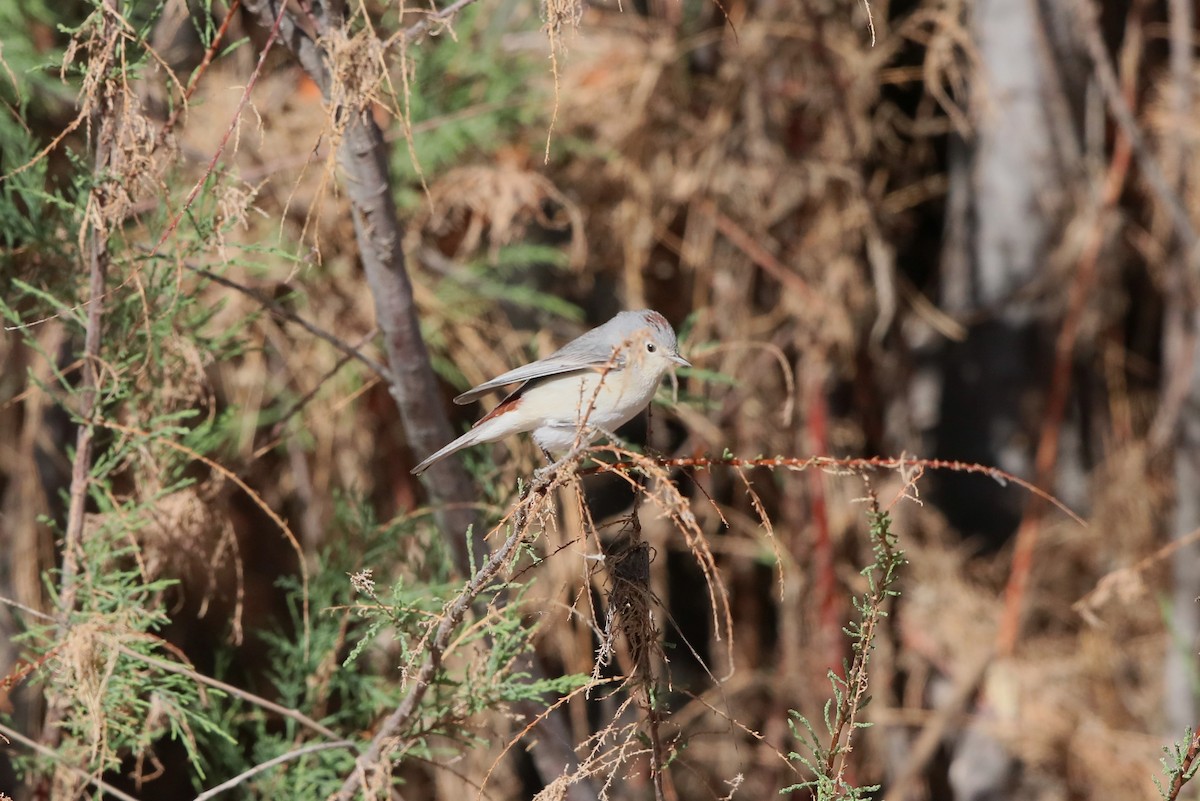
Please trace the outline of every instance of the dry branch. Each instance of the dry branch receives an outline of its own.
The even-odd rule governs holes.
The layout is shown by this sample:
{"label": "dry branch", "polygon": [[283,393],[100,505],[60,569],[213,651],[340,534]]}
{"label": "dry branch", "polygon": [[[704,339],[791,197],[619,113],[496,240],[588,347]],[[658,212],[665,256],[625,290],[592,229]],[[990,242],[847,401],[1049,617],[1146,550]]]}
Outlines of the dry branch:
{"label": "dry branch", "polygon": [[74,766],[61,761],[61,758],[57,752],[23,735],[17,731],[0,722],[0,735],[6,739],[20,744],[32,750],[70,773],[80,780],[94,786],[108,795],[121,801],[138,801],[137,799],[105,782],[99,778]]}
{"label": "dry branch", "polygon": [[337,796],[338,801],[350,801],[360,785],[369,785],[369,776],[375,774],[394,746],[394,740],[408,725],[417,713],[427,691],[431,687],[454,635],[467,613],[528,538],[530,523],[537,508],[559,479],[560,472],[545,473],[532,484],[512,516],[511,532],[502,545],[471,578],[455,600],[446,608],[435,632],[426,645],[424,661],[411,682],[411,688],[403,700],[380,725],[369,746],[356,761],[356,767],[346,779]]}
{"label": "dry branch", "polygon": [[[780,468],[798,471],[814,468],[828,470],[854,471],[875,470],[938,470],[982,475],[1003,484],[1011,483],[1052,504],[1080,526],[1087,526],[1086,522],[1059,499],[1032,483],[1001,469],[981,464],[955,460],[929,459],[904,456],[850,457],[844,458],[823,456],[801,457],[765,457],[745,458],[730,456],[714,457],[697,456],[689,457],[651,459],[652,464],[662,467],[684,467],[704,469],[716,466]],[[623,461],[617,463],[601,464],[580,471],[581,475],[617,471],[639,466],[637,462]]]}
{"label": "dry branch", "polygon": [[[94,107],[96,136],[93,170],[95,183],[90,192],[80,232],[81,242],[86,236],[88,260],[89,291],[79,393],[78,427],[70,483],[67,519],[64,531],[62,564],[59,579],[58,619],[59,639],[66,639],[76,604],[78,569],[83,550],[84,524],[91,475],[95,417],[99,392],[97,365],[100,359],[103,318],[103,299],[110,257],[107,245],[108,233],[103,229],[105,208],[113,184],[104,177],[111,166],[117,127],[120,123],[116,106],[120,90],[107,81],[99,87],[100,99]],[[43,734],[44,745],[52,749],[58,747],[62,737],[61,721],[69,714],[63,694],[53,690],[48,696]],[[105,14],[103,25],[112,24],[109,16]]]}
{"label": "dry branch", "polygon": [[[1200,238],[1183,201],[1168,180],[1149,146],[1145,136],[1121,90],[1116,71],[1105,45],[1096,17],[1097,10],[1089,0],[1073,0],[1077,21],[1094,68],[1094,73],[1112,116],[1125,135],[1153,193],[1167,210],[1176,232],[1185,249],[1188,262],[1194,265],[1200,258]],[[1191,287],[1180,287],[1190,293]]]}
{"label": "dry branch", "polygon": [[[94,431],[92,425],[98,393],[96,364],[100,356],[104,289],[109,263],[106,234],[93,224],[88,232],[89,296],[81,374],[79,417],[81,422],[78,430],[69,496],[69,507],[63,547],[63,563],[60,578],[60,624],[65,625],[74,608],[76,591],[75,580],[82,543],[84,516],[89,479]],[[98,177],[108,169],[116,122],[113,117],[112,96],[102,103],[98,129],[94,173]],[[102,205],[103,184],[93,190],[88,206]]]}
{"label": "dry branch", "polygon": [[343,353],[345,357],[356,359],[381,378],[390,382],[391,374],[387,367],[363,353],[360,346],[354,346],[339,337],[292,312],[260,291],[200,267],[184,262],[185,268],[210,281],[235,290],[251,298],[278,318],[296,325],[328,343]]}

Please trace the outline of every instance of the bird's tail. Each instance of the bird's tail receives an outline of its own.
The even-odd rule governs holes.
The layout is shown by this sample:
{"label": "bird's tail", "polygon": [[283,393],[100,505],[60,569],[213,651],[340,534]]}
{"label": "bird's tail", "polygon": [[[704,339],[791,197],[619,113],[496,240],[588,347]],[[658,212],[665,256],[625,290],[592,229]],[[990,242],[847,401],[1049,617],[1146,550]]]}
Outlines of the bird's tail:
{"label": "bird's tail", "polygon": [[419,475],[434,463],[461,450],[484,440],[485,434],[479,426],[472,429],[435,452],[411,469],[412,475]]}

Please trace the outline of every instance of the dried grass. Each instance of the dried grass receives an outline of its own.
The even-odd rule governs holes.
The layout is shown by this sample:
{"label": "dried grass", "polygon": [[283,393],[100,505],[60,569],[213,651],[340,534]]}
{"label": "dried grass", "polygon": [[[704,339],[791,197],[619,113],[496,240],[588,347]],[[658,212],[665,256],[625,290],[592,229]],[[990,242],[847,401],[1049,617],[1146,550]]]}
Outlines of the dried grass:
{"label": "dried grass", "polygon": [[[569,261],[571,268],[582,268],[586,254],[582,215],[578,208],[543,175],[511,165],[502,164],[495,166],[458,167],[449,171],[435,181],[429,189],[427,200],[410,222],[406,239],[406,252],[416,253],[421,246],[434,247],[447,257],[457,260],[468,258],[483,248],[485,241],[487,256],[494,262],[504,246],[525,240],[531,226],[536,225],[548,230],[568,230],[571,235]],[[557,207],[557,214],[547,213],[548,206]]]}

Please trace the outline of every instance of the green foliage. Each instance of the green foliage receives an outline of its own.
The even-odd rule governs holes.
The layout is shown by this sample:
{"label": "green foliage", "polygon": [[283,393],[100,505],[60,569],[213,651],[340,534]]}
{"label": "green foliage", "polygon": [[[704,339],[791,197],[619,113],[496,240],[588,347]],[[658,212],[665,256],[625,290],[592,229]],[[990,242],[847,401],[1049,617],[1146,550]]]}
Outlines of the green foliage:
{"label": "green foliage", "polygon": [[[434,691],[425,696],[426,706],[414,721],[412,731],[400,734],[420,743],[434,733],[456,738],[466,736],[462,724],[473,716],[505,704],[528,700],[539,700],[551,693],[558,695],[586,685],[588,677],[584,675],[535,680],[522,666],[532,654],[532,641],[537,629],[521,613],[523,585],[500,581],[484,589],[475,607],[476,621],[467,622],[433,681]],[[359,572],[351,580],[362,599],[353,607],[363,633],[342,665],[348,668],[361,660],[370,642],[385,634],[403,676],[415,671],[426,654],[431,633],[441,624],[444,611],[462,590],[461,582],[448,580],[450,564],[447,553],[441,581],[396,579],[385,593],[378,592],[371,572]],[[503,592],[508,597],[504,603],[495,603]],[[432,756],[419,748],[416,754]]]}
{"label": "green foliage", "polygon": [[[470,163],[493,152],[511,138],[511,133],[545,113],[544,97],[530,88],[545,68],[528,57],[501,48],[501,37],[510,32],[477,25],[479,7],[466,8],[454,23],[459,35],[428,41],[421,47],[420,56],[409,65],[412,70],[407,98],[400,98],[410,123],[421,135],[414,136],[409,149],[402,146],[394,148],[392,166],[402,208],[414,208],[424,201],[418,177],[435,175],[448,168]],[[398,120],[392,128],[402,134],[402,123]],[[397,92],[402,92],[399,82],[395,81]]]}
{"label": "green foliage", "polygon": [[1184,785],[1193,779],[1200,768],[1200,761],[1196,760],[1200,752],[1200,736],[1190,727],[1185,730],[1183,737],[1170,745],[1162,748],[1164,755],[1160,760],[1167,782],[1166,787],[1156,776],[1154,780],[1160,796],[1166,801],[1175,801]]}
{"label": "green foliage", "polygon": [[[158,661],[172,656],[155,634],[170,622],[161,601],[164,592],[176,582],[147,577],[133,533],[144,524],[151,502],[113,502],[103,483],[95,481],[93,498],[100,510],[81,543],[79,571],[74,606],[64,631],[56,622],[32,626],[20,639],[30,651],[48,656],[41,668],[52,698],[65,712],[59,724],[64,740],[57,758],[97,774],[118,769],[126,756],[151,754],[157,741],[166,738],[181,743],[190,760],[198,760],[197,737],[227,737],[207,712],[199,686],[187,677],[159,668]],[[41,760],[30,767],[31,772],[51,772],[52,764]],[[57,602],[57,584],[47,575],[47,590]],[[220,695],[219,691],[209,691],[208,701]]]}
{"label": "green foliage", "polygon": [[846,759],[851,751],[855,731],[872,726],[870,722],[857,719],[859,714],[869,703],[867,671],[879,621],[888,614],[885,605],[889,599],[900,594],[893,587],[905,560],[887,513],[881,510],[872,494],[868,519],[874,560],[861,571],[869,586],[862,595],[852,598],[856,616],[843,630],[850,639],[853,658],[843,662],[843,672],[828,671],[832,694],[823,707],[823,732],[819,735],[811,720],[795,710],[790,711],[789,727],[801,750],[790,753],[789,758],[802,764],[813,775],[812,779],[784,788],[781,793],[809,790],[818,801],[866,799],[879,790],[879,786],[855,787],[845,779]]}
{"label": "green foliage", "polygon": [[[179,743],[201,779],[204,775],[199,743],[229,741],[210,705],[222,695],[163,663],[178,664],[177,655],[157,636],[170,622],[167,602],[176,584],[148,564],[143,536],[161,521],[163,501],[181,496],[196,480],[195,463],[188,451],[200,453],[229,437],[229,421],[206,408],[207,400],[196,390],[203,365],[231,357],[245,328],[229,324],[210,332],[215,309],[197,297],[198,282],[184,279],[174,258],[187,258],[204,246],[201,237],[177,236],[168,261],[128,247],[126,219],[104,219],[108,277],[100,300],[88,297],[88,254],[79,252],[80,230],[98,224],[92,191],[130,178],[92,171],[91,156],[74,148],[86,141],[68,137],[50,158],[33,159],[41,149],[33,129],[43,115],[75,112],[60,102],[65,85],[47,66],[63,59],[64,40],[42,53],[26,38],[37,24],[50,27],[54,15],[41,3],[20,7],[20,22],[8,23],[0,72],[0,173],[0,263],[3,267],[0,315],[33,354],[40,355],[48,381],[27,376],[34,387],[72,416],[75,425],[91,427],[95,442],[87,472],[82,533],[73,549],[76,568],[69,578],[51,570],[42,578],[49,600],[62,611],[58,620],[25,619],[23,656],[38,665],[57,724],[56,754],[23,760],[26,775],[49,775],[62,763],[96,777],[122,768],[132,756],[149,771],[156,749],[165,739]],[[45,328],[31,321],[50,321],[78,351],[93,302],[102,306],[94,404],[85,420],[80,365],[46,349]],[[127,20],[144,37],[158,6],[144,4]],[[132,69],[145,50],[125,49],[123,66]],[[16,20],[12,5],[0,3],[0,23]],[[66,532],[62,520],[45,520],[61,541]],[[79,75],[89,67],[82,49],[72,70]],[[162,215],[146,214],[136,224],[162,223]],[[81,32],[95,21],[73,23]],[[62,497],[62,510],[73,502]]]}
{"label": "green foliage", "polygon": [[[29,659],[48,655],[42,670],[51,700],[61,708],[61,744],[53,760],[40,760],[28,767],[31,774],[52,772],[54,762],[63,761],[96,776],[119,768],[127,757],[151,758],[157,743],[164,739],[179,742],[203,779],[198,742],[229,739],[208,705],[221,696],[211,688],[204,693],[193,679],[162,668],[155,660],[176,660],[157,635],[170,621],[164,601],[175,581],[149,574],[140,536],[160,519],[162,502],[193,485],[190,456],[167,442],[186,443],[201,451],[206,437],[220,439],[221,418],[198,422],[199,411],[190,395],[163,391],[179,384],[194,347],[219,360],[230,333],[213,340],[204,335],[211,313],[182,289],[173,271],[153,262],[141,262],[137,273],[146,294],[112,291],[106,299],[100,378],[92,417],[76,424],[94,426],[97,445],[87,472],[88,513],[79,542],[71,603],[63,622],[31,627],[23,641]],[[29,315],[54,316],[76,340],[82,340],[85,317],[77,285],[42,287],[14,280],[14,292],[0,301],[4,319],[22,323]],[[52,353],[42,353],[53,379],[39,388],[75,416],[79,408],[78,375]],[[54,605],[60,606],[60,575],[51,571],[44,583]],[[26,345],[37,352],[41,345],[35,330],[23,329]],[[119,254],[114,254],[114,273],[129,269]]]}
{"label": "green foliage", "polygon": [[[451,580],[452,558],[431,528],[403,519],[380,526],[362,498],[337,503],[333,544],[318,558],[308,590],[313,616],[308,638],[303,635],[302,584],[293,577],[280,582],[289,602],[290,619],[275,631],[261,635],[267,650],[264,669],[271,693],[285,707],[300,711],[333,730],[351,733],[369,730],[378,718],[396,706],[410,689],[407,681],[425,656],[428,636],[439,625],[444,608],[461,592],[461,581]],[[491,586],[483,599],[503,591],[516,592],[518,599],[499,610],[480,605],[478,620],[466,624],[433,681],[433,687],[408,730],[396,733],[412,758],[446,760],[452,756],[450,742],[466,748],[483,740],[471,725],[471,717],[510,703],[566,693],[587,683],[586,675],[534,681],[518,665],[531,653],[534,630],[520,614],[519,587],[504,583]],[[238,697],[223,697],[212,713],[231,737],[205,739],[202,752],[213,776],[235,775],[251,767],[295,751],[313,732]],[[242,785],[248,797],[316,798],[335,791],[353,766],[353,752],[335,748],[306,754],[288,763],[288,769],[263,772]],[[383,571],[396,574],[385,590],[378,589],[373,575]],[[346,607],[347,577],[360,600]],[[233,745],[238,742],[255,744],[248,752]],[[233,653],[222,656],[221,664],[231,665]]]}
{"label": "green foliage", "polygon": [[[260,672],[249,677],[264,683],[256,690],[288,708],[304,713],[330,729],[350,733],[368,729],[379,712],[395,704],[395,689],[383,663],[357,659],[366,646],[383,628],[370,626],[343,602],[347,594],[346,576],[371,564],[386,563],[400,540],[420,535],[409,523],[377,524],[362,498],[338,500],[330,547],[317,558],[308,587],[308,603],[314,613],[306,631],[303,612],[304,586],[294,575],[280,580],[290,617],[275,629],[256,633],[266,651]],[[230,737],[205,740],[202,756],[211,774],[222,779],[292,751],[313,737],[315,732],[244,699],[228,695],[212,711]],[[242,787],[249,797],[320,798],[334,791],[353,765],[354,754],[345,748],[313,752],[288,763],[287,769],[262,772]],[[439,550],[429,549],[434,558],[425,566],[437,573],[445,569]],[[238,653],[231,651],[222,655],[218,662],[225,671],[238,661]],[[251,743],[251,749],[235,748],[236,743]]]}
{"label": "green foliage", "polygon": [[537,287],[535,272],[547,268],[556,272],[566,268],[566,257],[562,250],[556,247],[532,244],[518,244],[500,248],[495,259],[475,260],[464,265],[462,270],[448,276],[437,287],[438,295],[445,307],[478,310],[494,307],[498,303],[507,303],[519,308],[539,311],[574,321],[582,320],[583,314],[579,307],[550,292]]}
{"label": "green foliage", "polygon": [[[46,40],[56,27],[77,24],[78,20],[64,19],[62,15],[86,12],[87,4],[53,8],[44,0],[0,0],[0,30],[5,31],[0,50],[0,98],[7,107],[0,118],[9,124],[18,123],[29,115],[31,107],[34,114],[65,112],[73,102],[55,71],[55,67],[61,63],[66,37],[57,37],[50,48],[46,49]],[[39,34],[44,35],[35,41]]]}
{"label": "green foliage", "polygon": [[23,273],[56,273],[62,257],[61,226],[75,205],[69,179],[52,182],[48,160],[34,161],[41,146],[31,128],[48,116],[69,114],[73,99],[63,92],[62,83],[47,68],[47,62],[61,58],[62,46],[43,54],[33,40],[36,32],[53,30],[53,15],[43,2],[15,3],[11,0],[0,0],[0,29],[5,32],[0,42],[0,177],[0,276],[0,296],[12,300],[11,281]]}

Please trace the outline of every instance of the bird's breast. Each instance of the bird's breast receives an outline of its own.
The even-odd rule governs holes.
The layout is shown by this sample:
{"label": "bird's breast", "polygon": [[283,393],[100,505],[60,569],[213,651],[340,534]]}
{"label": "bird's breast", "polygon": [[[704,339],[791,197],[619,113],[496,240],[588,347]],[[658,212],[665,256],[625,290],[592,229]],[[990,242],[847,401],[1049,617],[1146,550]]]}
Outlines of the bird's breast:
{"label": "bird's breast", "polygon": [[606,371],[585,371],[545,379],[526,389],[522,394],[522,401],[528,411],[553,425],[577,426],[584,421],[591,425],[610,430],[625,423],[648,405],[657,389],[660,377],[639,375],[640,371],[626,369]]}

